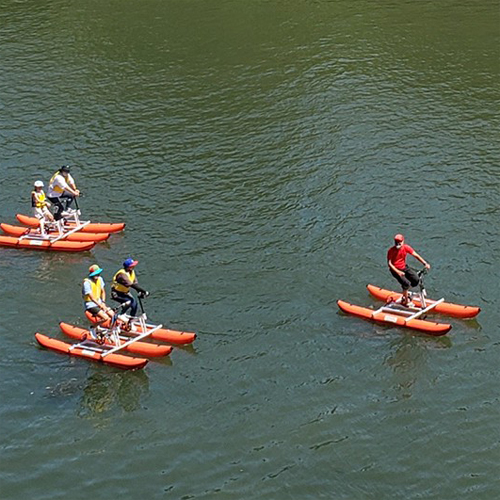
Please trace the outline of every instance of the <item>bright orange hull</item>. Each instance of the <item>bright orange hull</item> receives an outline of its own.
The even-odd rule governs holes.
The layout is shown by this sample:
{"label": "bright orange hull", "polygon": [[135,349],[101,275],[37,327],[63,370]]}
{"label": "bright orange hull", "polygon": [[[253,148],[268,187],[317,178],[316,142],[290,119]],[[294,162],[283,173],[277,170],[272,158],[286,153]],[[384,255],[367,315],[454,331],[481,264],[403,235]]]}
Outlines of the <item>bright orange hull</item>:
{"label": "bright orange hull", "polygon": [[37,250],[57,251],[74,252],[78,252],[90,250],[95,246],[95,242],[77,242],[62,240],[60,240],[54,243],[44,240],[30,239],[21,239],[10,236],[0,236],[0,245],[5,246]]}
{"label": "bright orange hull", "polygon": [[[453,317],[461,318],[463,319],[472,318],[478,315],[481,309],[475,306],[469,306],[445,302],[441,302],[428,312],[434,312]],[[397,300],[401,298],[402,294],[400,293],[388,290],[369,284],[367,288],[370,294],[379,299],[384,301],[393,300]],[[421,307],[420,301],[415,294],[412,299],[416,306]],[[434,301],[429,299],[427,305],[431,305]]]}
{"label": "bright orange hull", "polygon": [[[149,343],[145,342],[137,341],[123,349],[131,353],[149,357],[156,357],[165,356],[171,353],[173,347]],[[72,338],[78,340],[85,340],[86,338],[90,338],[91,334],[88,330],[62,322],[59,325],[63,333]],[[116,345],[106,338],[104,343],[114,347]]]}
{"label": "bright orange hull", "polygon": [[[190,332],[178,331],[170,329],[161,328],[152,332],[151,338],[160,341],[172,344],[181,345],[192,343],[196,338],[196,333]],[[133,324],[137,329],[133,332],[128,332],[124,330],[120,331],[124,335],[131,335],[144,333],[138,322]],[[96,323],[95,317],[93,317],[87,310],[85,313],[90,322],[94,324]],[[102,324],[105,329],[110,327],[110,320]],[[151,326],[148,330],[153,328]]]}
{"label": "bright orange hull", "polygon": [[77,347],[71,350],[72,344],[67,343],[47,336],[39,333],[35,333],[35,337],[39,344],[45,347],[61,353],[80,357],[99,362],[122,369],[141,369],[148,363],[147,359],[126,356],[119,354],[112,353],[107,356],[103,357],[105,350],[99,351],[88,350],[83,347]]}
{"label": "bright orange hull", "polygon": [[[113,233],[122,231],[125,227],[125,223],[89,223],[80,230],[81,232],[100,233]],[[39,228],[39,221],[35,217],[31,217],[21,214],[16,214],[16,217],[19,221],[23,225],[35,228]],[[66,226],[69,229],[76,227],[71,223]]]}
{"label": "bright orange hull", "polygon": [[[78,231],[79,232],[72,233],[62,238],[58,241],[96,242],[101,242],[106,240],[110,237],[109,233],[85,233]],[[26,235],[40,236],[40,233],[35,229],[12,225],[4,223],[0,223],[0,227],[3,232],[10,236],[19,237]],[[59,233],[55,232],[49,232],[49,235],[55,238],[59,236]]]}
{"label": "bright orange hull", "polygon": [[440,323],[417,319],[408,319],[401,315],[395,313],[377,312],[370,309],[352,304],[342,300],[338,300],[337,303],[340,309],[345,312],[361,318],[390,325],[395,325],[423,332],[429,335],[436,336],[444,335],[451,330],[451,325],[443,323]]}

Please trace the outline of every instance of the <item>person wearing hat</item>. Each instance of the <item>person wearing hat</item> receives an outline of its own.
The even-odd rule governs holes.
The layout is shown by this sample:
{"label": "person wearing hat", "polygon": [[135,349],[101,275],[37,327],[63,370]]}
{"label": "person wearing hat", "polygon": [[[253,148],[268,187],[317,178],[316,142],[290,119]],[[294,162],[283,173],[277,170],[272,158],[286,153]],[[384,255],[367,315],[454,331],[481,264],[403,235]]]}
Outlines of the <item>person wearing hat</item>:
{"label": "person wearing hat", "polygon": [[138,303],[134,296],[130,293],[130,289],[132,288],[139,292],[139,297],[142,298],[148,296],[149,292],[140,287],[138,283],[135,271],[135,267],[139,262],[131,258],[127,258],[123,263],[123,267],[116,272],[113,278],[111,288],[111,295],[112,299],[122,304],[129,301],[131,302],[121,310],[123,313],[130,308],[130,316],[135,317],[137,313]]}
{"label": "person wearing hat", "polygon": [[[77,188],[74,180],[70,173],[70,166],[63,166],[55,172],[49,182],[49,186],[47,195],[49,200],[53,203],[55,210],[54,217],[56,221],[60,220],[62,218],[64,210],[68,208],[76,197],[80,196],[80,192]],[[64,200],[65,205],[62,204]]]}
{"label": "person wearing hat", "polygon": [[38,180],[34,182],[34,188],[31,194],[31,205],[33,209],[33,213],[35,217],[39,220],[43,231],[43,225],[45,221],[52,222],[55,220],[48,208],[51,205],[49,201],[47,201],[46,196],[43,190],[44,184],[42,181]]}
{"label": "person wearing hat", "polygon": [[90,265],[88,277],[83,281],[82,290],[82,295],[84,302],[85,311],[89,312],[98,319],[97,326],[112,318],[114,312],[105,303],[106,294],[105,293],[105,286],[103,278],[99,275],[104,271],[97,265],[95,264],[91,266]]}
{"label": "person wearing hat", "polygon": [[418,285],[420,279],[417,273],[406,264],[406,256],[409,254],[418,260],[428,269],[430,269],[430,265],[409,245],[405,244],[405,240],[403,234],[396,234],[394,237],[394,245],[388,249],[387,256],[388,266],[391,273],[402,286],[403,296],[401,304],[405,306],[411,305],[410,304],[408,293],[409,288]]}

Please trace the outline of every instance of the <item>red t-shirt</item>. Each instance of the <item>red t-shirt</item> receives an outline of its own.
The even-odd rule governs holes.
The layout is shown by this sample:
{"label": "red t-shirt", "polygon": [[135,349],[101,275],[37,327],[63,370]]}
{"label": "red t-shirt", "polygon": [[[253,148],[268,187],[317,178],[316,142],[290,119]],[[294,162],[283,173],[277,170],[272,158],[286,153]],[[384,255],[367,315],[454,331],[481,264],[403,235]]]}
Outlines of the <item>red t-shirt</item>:
{"label": "red t-shirt", "polygon": [[394,245],[388,251],[387,256],[387,260],[391,262],[397,269],[404,270],[406,266],[406,255],[408,254],[412,255],[414,253],[414,249],[410,246],[404,243],[398,250]]}

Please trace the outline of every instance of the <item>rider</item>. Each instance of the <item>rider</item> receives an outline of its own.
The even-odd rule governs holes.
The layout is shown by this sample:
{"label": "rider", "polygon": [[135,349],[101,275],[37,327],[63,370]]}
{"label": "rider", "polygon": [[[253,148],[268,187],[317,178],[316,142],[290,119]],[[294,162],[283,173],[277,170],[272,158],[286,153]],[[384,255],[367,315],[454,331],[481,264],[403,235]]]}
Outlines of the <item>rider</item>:
{"label": "rider", "polygon": [[[54,205],[55,209],[54,217],[56,221],[61,220],[63,211],[68,209],[68,208],[76,197],[80,196],[80,192],[77,188],[74,180],[70,173],[70,166],[63,166],[57,170],[49,181],[48,198]],[[65,207],[62,203],[63,199],[65,202]]]}
{"label": "rider", "polygon": [[430,269],[430,265],[410,246],[404,243],[404,237],[401,233],[394,236],[394,246],[388,249],[387,256],[388,266],[391,273],[402,286],[403,296],[401,304],[405,306],[410,305],[408,294],[409,286],[413,287],[418,285],[420,279],[417,273],[406,264],[406,255],[409,254],[418,260],[428,269]]}
{"label": "rider", "polygon": [[95,264],[89,267],[89,276],[83,281],[82,290],[82,294],[84,302],[85,310],[89,312],[98,319],[97,326],[112,318],[114,312],[105,303],[106,296],[104,280],[100,275],[103,270],[97,265]]}
{"label": "rider", "polygon": [[130,288],[133,288],[137,291],[140,298],[146,297],[150,293],[139,286],[134,269],[139,262],[131,258],[127,258],[123,263],[123,267],[116,272],[113,278],[111,288],[111,296],[113,300],[123,304],[128,301],[130,303],[121,310],[124,312],[130,307],[130,316],[135,317],[137,313],[138,303],[134,296],[130,292]]}
{"label": "rider", "polygon": [[31,194],[31,206],[32,206],[34,215],[40,222],[42,233],[44,232],[44,222],[53,222],[54,218],[48,208],[51,204],[47,201],[46,196],[43,190],[44,184],[42,181],[38,180],[34,182],[34,188]]}

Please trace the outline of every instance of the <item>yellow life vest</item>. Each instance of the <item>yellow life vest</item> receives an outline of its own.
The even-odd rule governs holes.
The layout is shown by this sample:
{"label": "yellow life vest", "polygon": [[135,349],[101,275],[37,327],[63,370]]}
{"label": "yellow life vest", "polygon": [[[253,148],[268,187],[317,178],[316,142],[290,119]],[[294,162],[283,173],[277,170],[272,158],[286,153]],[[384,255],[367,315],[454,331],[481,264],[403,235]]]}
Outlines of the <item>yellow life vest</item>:
{"label": "yellow life vest", "polygon": [[49,181],[49,189],[50,189],[55,192],[58,193],[62,194],[64,191],[64,189],[57,185],[53,185],[55,179],[57,175],[62,175],[60,171],[56,171]]}
{"label": "yellow life vest", "polygon": [[120,269],[114,276],[112,282],[112,288],[117,291],[124,293],[128,293],[131,287],[127,287],[117,281],[117,277],[121,274],[124,273],[129,279],[132,283],[134,283],[136,279],[135,273],[134,269],[129,272],[128,272],[124,269]]}
{"label": "yellow life vest", "polygon": [[38,192],[34,190],[31,194],[32,206],[38,208],[42,208],[46,205],[45,200],[46,200],[46,196],[44,192],[43,191],[39,192]]}
{"label": "yellow life vest", "polygon": [[[100,300],[102,300],[103,294],[102,281],[101,279],[97,279],[96,281],[91,280],[90,278],[86,278],[83,283],[89,282],[91,287],[92,293],[92,295],[96,298]],[[82,288],[82,292],[83,300],[86,302],[96,302],[90,296],[90,294],[84,294]]]}

